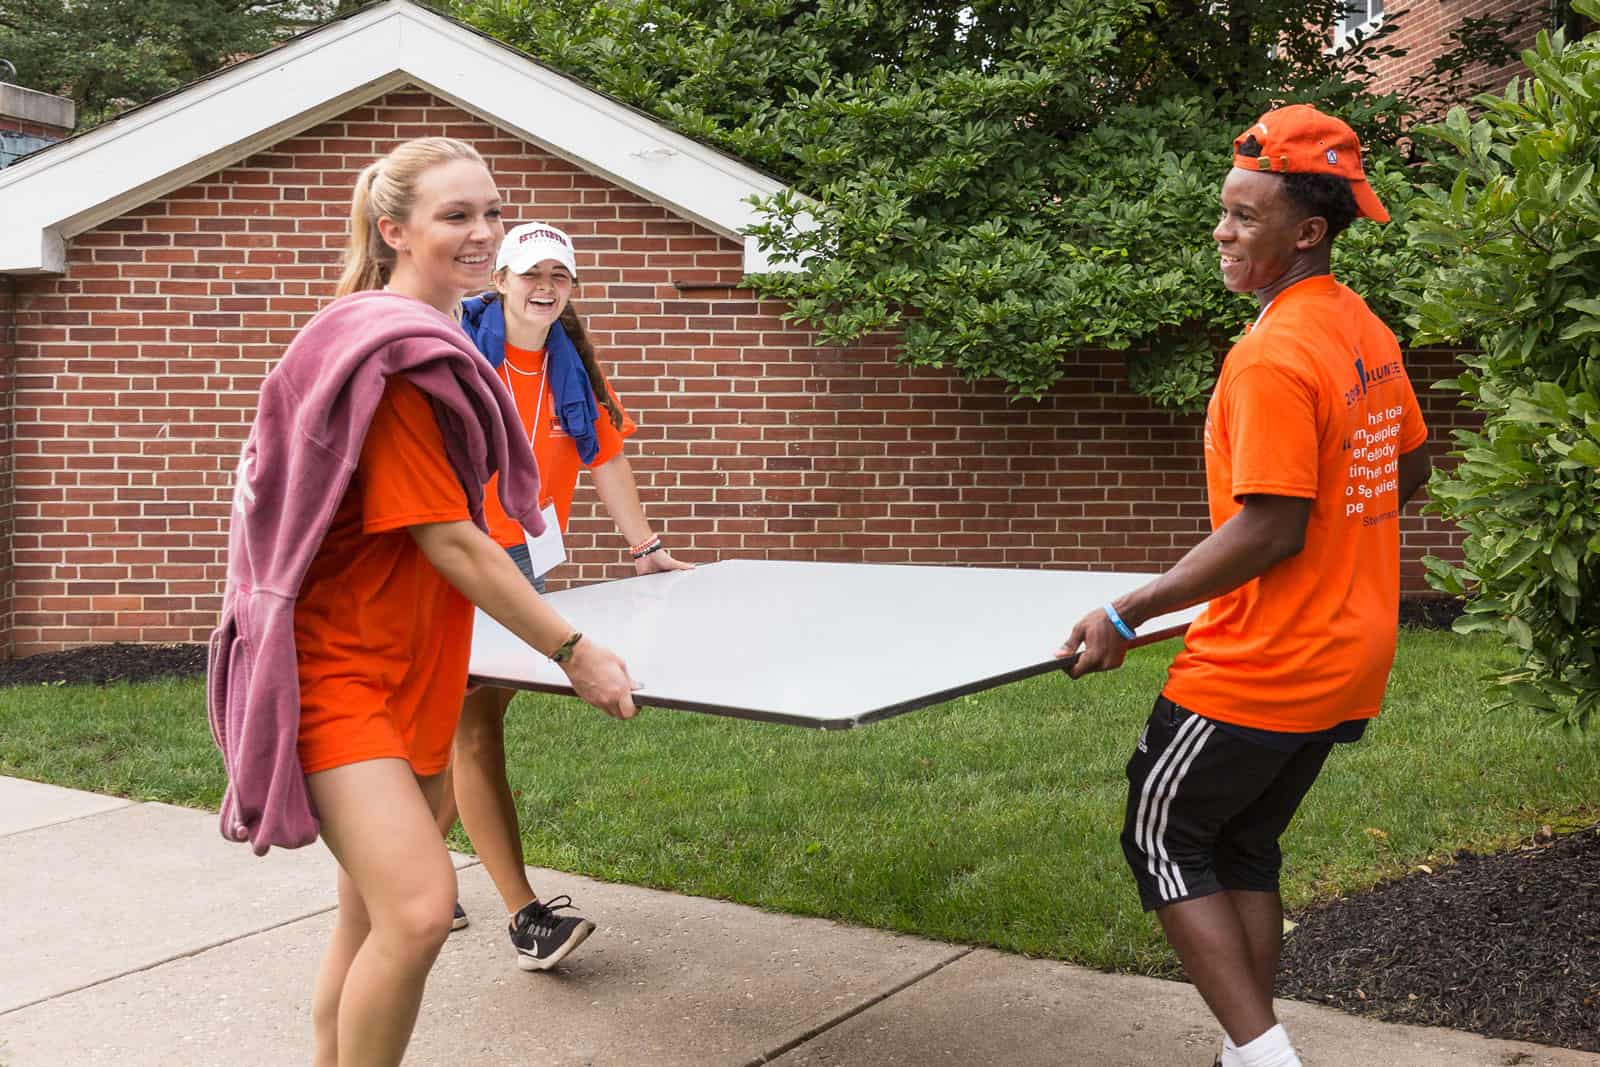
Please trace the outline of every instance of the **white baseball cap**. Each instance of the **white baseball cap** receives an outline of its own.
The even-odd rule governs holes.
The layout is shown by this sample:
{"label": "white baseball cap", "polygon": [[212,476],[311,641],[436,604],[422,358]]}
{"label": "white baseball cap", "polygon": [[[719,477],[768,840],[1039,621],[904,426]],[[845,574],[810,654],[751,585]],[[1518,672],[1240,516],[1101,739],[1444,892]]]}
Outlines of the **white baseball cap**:
{"label": "white baseball cap", "polygon": [[499,248],[495,269],[507,268],[520,275],[544,260],[554,260],[561,264],[576,278],[575,255],[571,239],[565,232],[545,222],[530,222],[515,227],[506,234]]}

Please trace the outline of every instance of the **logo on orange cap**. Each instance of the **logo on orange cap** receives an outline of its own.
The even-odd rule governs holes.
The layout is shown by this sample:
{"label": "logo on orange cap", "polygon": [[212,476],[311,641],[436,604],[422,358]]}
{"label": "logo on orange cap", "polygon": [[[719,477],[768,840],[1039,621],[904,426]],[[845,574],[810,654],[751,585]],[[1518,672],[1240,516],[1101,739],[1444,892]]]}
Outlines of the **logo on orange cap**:
{"label": "logo on orange cap", "polygon": [[[1268,112],[1234,141],[1234,166],[1243,169],[1281,173],[1317,173],[1334,175],[1349,180],[1360,215],[1381,223],[1391,218],[1367,180],[1363,169],[1361,147],[1357,135],[1347,124],[1308,105],[1295,104]],[[1259,157],[1240,155],[1239,150],[1249,136],[1255,138],[1261,149]]]}

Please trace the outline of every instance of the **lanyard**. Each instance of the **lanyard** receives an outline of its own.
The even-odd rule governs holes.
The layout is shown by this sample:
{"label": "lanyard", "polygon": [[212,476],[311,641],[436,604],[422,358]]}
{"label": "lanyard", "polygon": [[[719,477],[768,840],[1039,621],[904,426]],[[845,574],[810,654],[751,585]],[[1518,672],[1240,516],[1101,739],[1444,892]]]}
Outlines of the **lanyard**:
{"label": "lanyard", "polygon": [[502,360],[501,369],[502,377],[515,399],[515,394],[509,372],[513,371],[525,377],[540,377],[541,385],[538,391],[535,413],[529,433],[529,443],[532,448],[539,430],[543,398],[549,388],[547,377],[549,355],[547,348],[540,373],[520,371],[513,366],[508,355]]}
{"label": "lanyard", "polygon": [[[529,553],[528,559],[534,574],[542,576],[565,560],[564,543],[553,495],[549,504],[544,504],[545,488],[541,479],[540,492],[541,513],[545,523],[545,532],[536,537],[524,529],[523,534]],[[502,360],[501,372],[508,389],[512,389],[510,375],[512,371],[527,378],[541,378],[529,442],[536,452],[535,439],[539,431],[543,399],[549,387],[547,380],[549,354],[547,348],[543,366],[538,374],[521,370],[512,365],[509,356]]]}

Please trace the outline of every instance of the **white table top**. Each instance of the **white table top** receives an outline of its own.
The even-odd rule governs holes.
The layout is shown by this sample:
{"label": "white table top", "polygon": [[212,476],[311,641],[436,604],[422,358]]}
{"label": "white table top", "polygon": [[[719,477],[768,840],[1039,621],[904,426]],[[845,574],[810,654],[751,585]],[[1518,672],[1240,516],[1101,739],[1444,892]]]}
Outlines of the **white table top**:
{"label": "white table top", "polygon": [[[620,653],[640,687],[635,703],[828,729],[848,728],[1059,668],[1053,653],[1082,614],[1150,580],[1151,574],[730,560],[700,566],[692,571],[656,574],[559,591],[548,599],[578,630]],[[572,693],[562,671],[480,611],[476,616],[470,673],[475,682],[560,694]],[[1196,607],[1150,620],[1141,630],[1140,645],[1181,634],[1202,608]]]}

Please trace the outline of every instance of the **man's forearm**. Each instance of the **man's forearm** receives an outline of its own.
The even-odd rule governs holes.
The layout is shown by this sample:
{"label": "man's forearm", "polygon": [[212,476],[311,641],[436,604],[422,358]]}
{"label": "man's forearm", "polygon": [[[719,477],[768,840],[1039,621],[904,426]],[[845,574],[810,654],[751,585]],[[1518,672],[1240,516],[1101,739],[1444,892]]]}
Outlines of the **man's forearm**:
{"label": "man's forearm", "polygon": [[1400,455],[1398,459],[1398,487],[1400,507],[1404,508],[1411,500],[1417,492],[1429,479],[1431,472],[1431,462],[1426,443],[1418,448]]}
{"label": "man's forearm", "polygon": [[1230,591],[1262,575],[1274,565],[1297,554],[1303,546],[1305,524],[1309,515],[1310,501],[1283,497],[1271,497],[1247,502],[1245,508],[1199,543],[1166,573],[1112,603],[1119,614],[1134,628],[1151,618],[1200,603]]}

